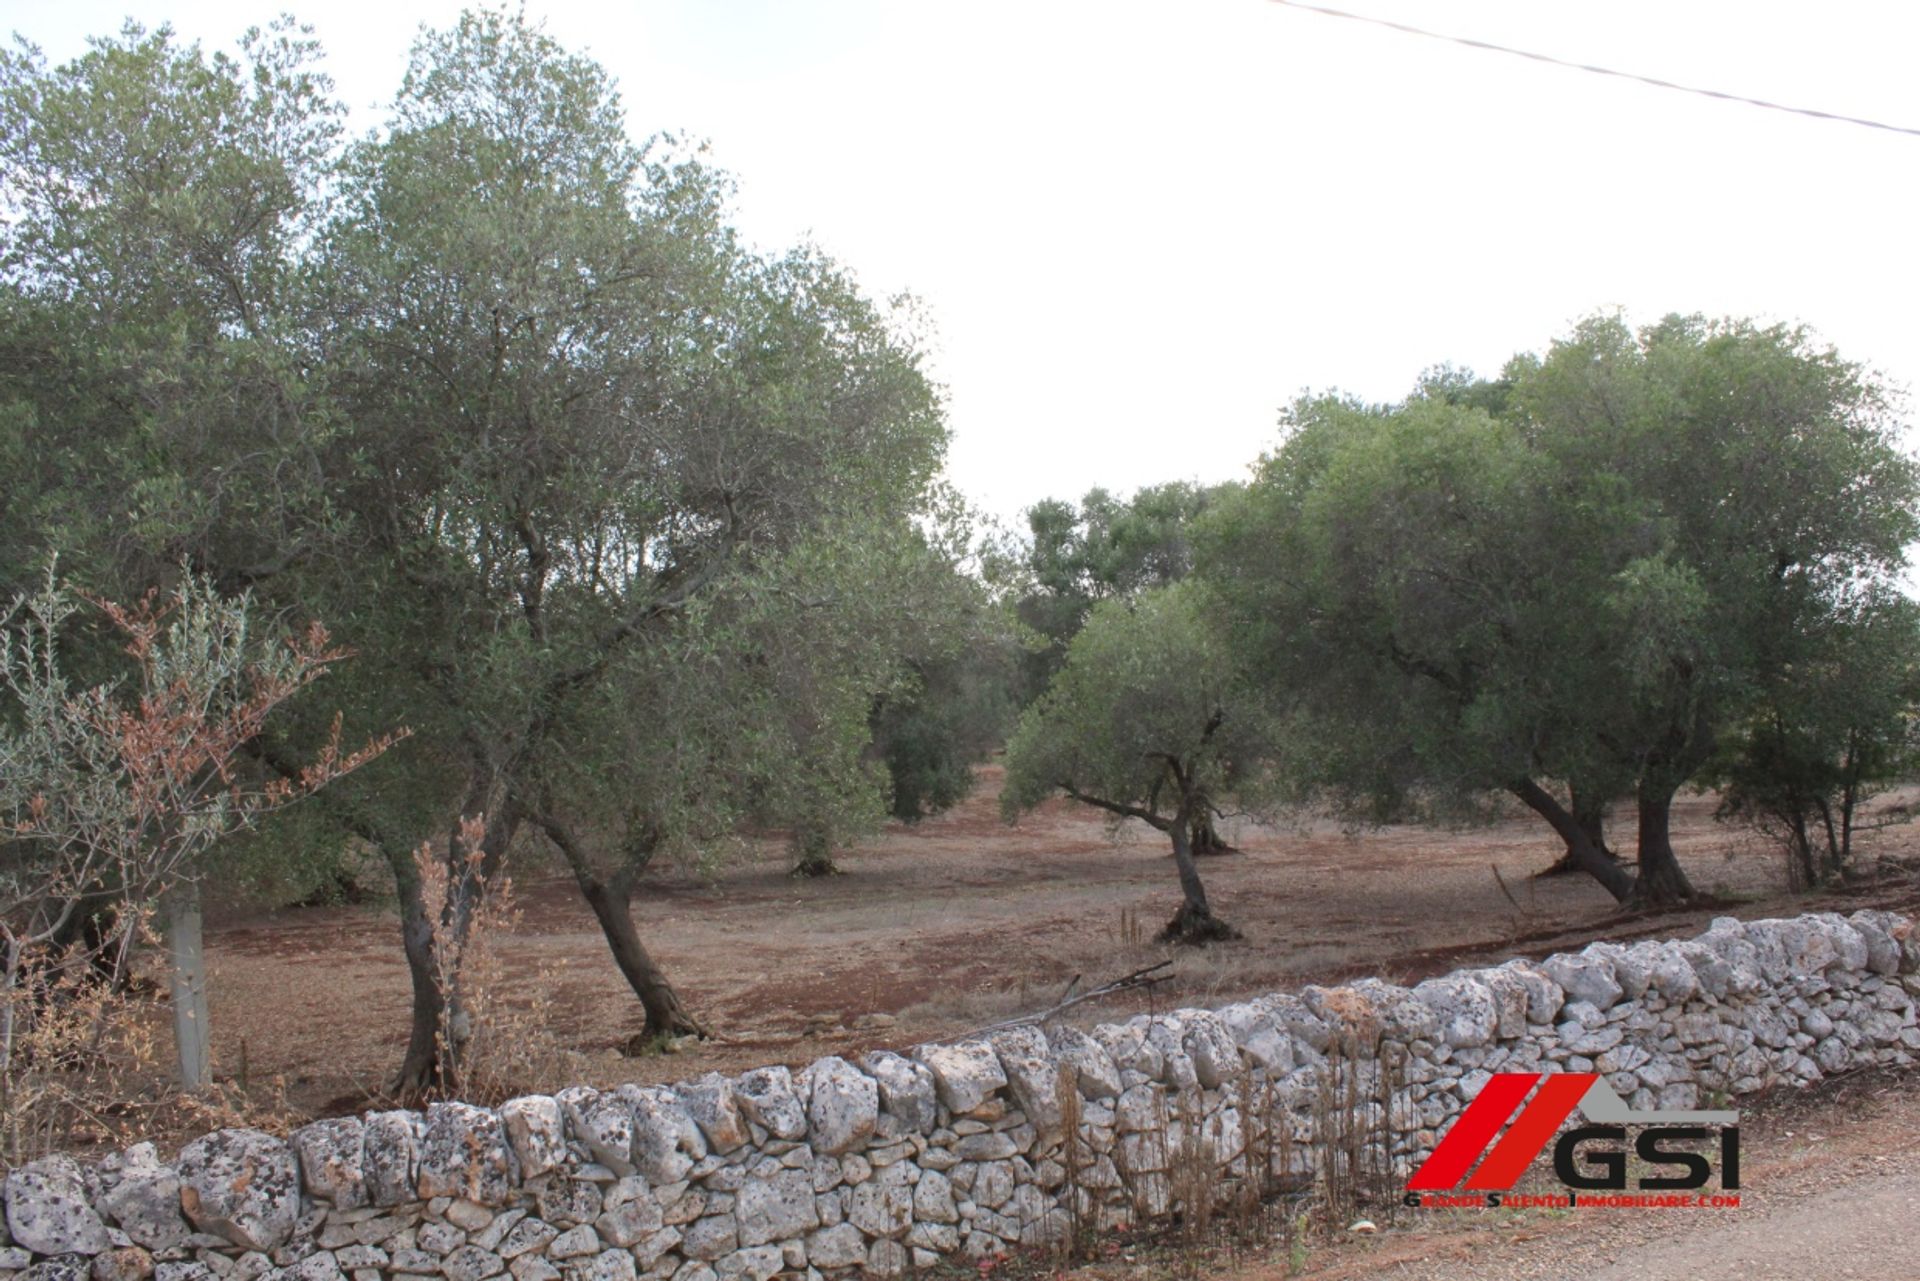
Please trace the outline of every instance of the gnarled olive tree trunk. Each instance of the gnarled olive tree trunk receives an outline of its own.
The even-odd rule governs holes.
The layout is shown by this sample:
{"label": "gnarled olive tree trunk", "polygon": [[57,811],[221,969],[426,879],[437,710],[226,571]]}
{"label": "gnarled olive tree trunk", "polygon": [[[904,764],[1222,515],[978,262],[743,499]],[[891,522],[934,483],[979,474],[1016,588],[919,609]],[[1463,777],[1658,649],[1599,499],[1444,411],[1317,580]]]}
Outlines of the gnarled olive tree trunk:
{"label": "gnarled olive tree trunk", "polygon": [[822,824],[800,824],[794,829],[790,842],[793,860],[789,875],[796,877],[812,878],[838,875],[840,870],[833,859],[831,832]]}
{"label": "gnarled olive tree trunk", "polygon": [[[1569,784],[1569,811],[1575,823],[1586,835],[1589,842],[1607,859],[1618,862],[1619,857],[1606,842],[1605,821],[1608,799],[1605,795],[1580,786],[1577,781]],[[1585,872],[1568,847],[1555,862],[1537,874],[1540,878]]]}
{"label": "gnarled olive tree trunk", "polygon": [[1211,856],[1237,853],[1236,848],[1229,844],[1219,833],[1215,825],[1215,813],[1211,805],[1203,804],[1190,824],[1190,846],[1194,856]]}
{"label": "gnarled olive tree trunk", "polygon": [[1581,824],[1573,813],[1532,779],[1520,779],[1509,785],[1509,790],[1519,799],[1549,824],[1566,847],[1566,856],[1576,867],[1590,875],[1618,902],[1625,902],[1633,891],[1634,880],[1620,863],[1595,842],[1589,829]]}
{"label": "gnarled olive tree trunk", "polygon": [[445,1084],[439,1044],[444,998],[437,975],[434,956],[434,923],[426,906],[420,874],[409,849],[382,841],[378,844],[393,873],[401,910],[402,940],[411,986],[408,1047],[394,1084],[394,1093],[401,1098],[414,1098],[431,1092]]}
{"label": "gnarled olive tree trunk", "polygon": [[642,1004],[645,1020],[642,1031],[628,1042],[629,1053],[659,1039],[682,1035],[709,1037],[710,1031],[688,1010],[641,941],[631,915],[635,883],[653,854],[654,842],[644,841],[639,848],[624,853],[619,868],[610,875],[601,875],[585,845],[567,824],[550,813],[542,811],[534,820],[563,856],[602,931],[617,966]]}
{"label": "gnarled olive tree trunk", "polygon": [[1643,761],[1636,790],[1638,875],[1629,900],[1635,907],[1660,907],[1686,904],[1697,896],[1676,858],[1671,839],[1671,807],[1678,790],[1700,769],[1712,752],[1713,732],[1703,710],[1697,710],[1690,723],[1673,725],[1658,746]]}
{"label": "gnarled olive tree trunk", "polygon": [[520,809],[507,799],[486,819],[476,859],[469,858],[459,828],[449,834],[442,849],[446,865],[446,901],[431,903],[414,851],[384,841],[379,844],[394,874],[401,904],[402,939],[412,986],[408,1048],[394,1088],[402,1098],[453,1094],[460,1089],[465,1045],[461,964],[475,921],[484,909],[486,896],[496,884],[508,849],[521,821]]}
{"label": "gnarled olive tree trunk", "polygon": [[1644,786],[1637,800],[1639,873],[1628,900],[1636,906],[1654,907],[1684,904],[1695,898],[1695,892],[1676,858],[1671,841],[1671,809],[1674,791],[1657,785],[1650,788]]}
{"label": "gnarled olive tree trunk", "polygon": [[1164,929],[1161,937],[1166,941],[1197,946],[1240,937],[1238,931],[1213,914],[1199,873],[1192,842],[1192,831],[1196,816],[1185,807],[1170,819],[1156,824],[1169,835],[1183,896],[1182,905]]}

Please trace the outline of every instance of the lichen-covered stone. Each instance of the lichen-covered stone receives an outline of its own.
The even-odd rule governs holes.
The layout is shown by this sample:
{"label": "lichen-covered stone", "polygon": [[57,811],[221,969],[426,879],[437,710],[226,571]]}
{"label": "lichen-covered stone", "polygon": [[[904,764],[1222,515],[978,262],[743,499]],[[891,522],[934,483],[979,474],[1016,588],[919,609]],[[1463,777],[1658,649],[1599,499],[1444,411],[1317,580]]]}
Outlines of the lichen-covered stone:
{"label": "lichen-covered stone", "polygon": [[1648,990],[1671,1004],[1681,1004],[1692,998],[1700,989],[1700,980],[1691,962],[1675,943],[1665,941],[1648,941],[1636,945],[1630,950],[1648,974]]}
{"label": "lichen-covered stone", "polygon": [[510,1260],[531,1252],[542,1251],[560,1234],[560,1230],[542,1219],[528,1217],[521,1220],[510,1229],[496,1248],[497,1253]]}
{"label": "lichen-covered stone", "polygon": [[1819,975],[1839,963],[1839,955],[1829,934],[1808,916],[1766,923],[1778,937],[1783,948],[1788,966],[1792,972],[1805,975]]}
{"label": "lichen-covered stone", "polygon": [[6,1218],[13,1241],[39,1255],[95,1255],[110,1247],[106,1226],[90,1202],[81,1169],[73,1159],[60,1154],[36,1160],[11,1171],[5,1180]]}
{"label": "lichen-covered stone", "polygon": [[811,1265],[824,1270],[851,1267],[864,1263],[866,1256],[866,1242],[860,1231],[850,1223],[843,1222],[810,1234],[806,1241],[808,1259]]}
{"label": "lichen-covered stone", "polygon": [[815,1151],[831,1155],[850,1151],[873,1136],[878,1119],[879,1097],[877,1083],[842,1058],[830,1056],[814,1063],[805,1071],[810,1085],[807,1107],[809,1142]]}
{"label": "lichen-covered stone", "polygon": [[1526,1018],[1529,1024],[1542,1025],[1554,1023],[1565,1000],[1564,990],[1535,964],[1523,959],[1513,959],[1500,967],[1515,975],[1526,986],[1528,997]]}
{"label": "lichen-covered stone", "polygon": [[564,1113],[557,1100],[548,1096],[530,1095],[508,1100],[497,1109],[524,1181],[559,1168],[566,1160]]}
{"label": "lichen-covered stone", "polygon": [[145,1281],[153,1272],[155,1264],[149,1251],[138,1246],[113,1247],[92,1257],[90,1271],[91,1281]]}
{"label": "lichen-covered stone", "polygon": [[1062,1114],[1059,1092],[1059,1068],[1050,1051],[1045,1035],[1037,1027],[1023,1026],[995,1032],[989,1040],[999,1060],[1014,1100],[1031,1123],[1044,1133],[1056,1133],[1060,1127]]}
{"label": "lichen-covered stone", "polygon": [[363,1121],[362,1154],[363,1178],[371,1204],[380,1207],[393,1207],[416,1200],[416,1184],[423,1119],[418,1113],[407,1111],[386,1111],[368,1114]]}
{"label": "lichen-covered stone", "polygon": [[430,1104],[421,1143],[417,1186],[421,1198],[449,1197],[460,1198],[486,1206],[505,1205],[511,1190],[512,1159],[504,1125],[496,1112],[464,1103],[449,1102]]}
{"label": "lichen-covered stone", "polygon": [[[509,1274],[517,1281],[559,1281],[562,1275],[560,1269],[542,1255],[526,1254],[512,1261],[509,1266]],[[406,1281],[403,1277],[394,1281]]]}
{"label": "lichen-covered stone", "polygon": [[737,1248],[737,1225],[731,1213],[723,1215],[709,1216],[695,1220],[684,1229],[681,1250],[689,1259],[710,1262]]}
{"label": "lichen-covered stone", "polygon": [[301,1212],[298,1161],[290,1145],[263,1133],[244,1129],[224,1129],[205,1136],[183,1147],[177,1162],[182,1209],[197,1230],[220,1236],[247,1250],[271,1251],[289,1240]]}
{"label": "lichen-covered stone", "polygon": [[1853,972],[1865,971],[1868,967],[1869,955],[1865,939],[1848,919],[1832,911],[1809,914],[1801,918],[1813,929],[1824,932],[1834,953],[1838,967]]}
{"label": "lichen-covered stone", "polygon": [[972,1040],[950,1045],[923,1045],[913,1050],[913,1058],[929,1069],[934,1081],[939,1101],[955,1116],[963,1116],[976,1110],[990,1097],[1007,1084],[1005,1073],[992,1046],[983,1040]]}
{"label": "lichen-covered stone", "polygon": [[802,1170],[783,1170],[768,1177],[749,1180],[739,1191],[734,1207],[739,1245],[748,1247],[795,1238],[820,1226],[810,1173]]}
{"label": "lichen-covered stone", "polygon": [[1900,973],[1901,949],[1885,919],[1894,914],[1861,909],[1846,919],[1861,936],[1867,951],[1867,970],[1888,977]]}
{"label": "lichen-covered stone", "polygon": [[652,1269],[659,1260],[681,1244],[683,1238],[679,1228],[667,1226],[642,1239],[630,1251],[638,1267]]}
{"label": "lichen-covered stone", "polygon": [[734,1151],[750,1141],[751,1135],[729,1079],[716,1071],[693,1082],[681,1084],[677,1090],[681,1103],[700,1130],[712,1152],[724,1154]]}
{"label": "lichen-covered stone", "polygon": [[181,1209],[179,1176],[173,1168],[157,1162],[151,1144],[140,1144],[126,1154],[118,1181],[100,1197],[99,1205],[110,1219],[137,1245],[153,1250],[170,1250],[184,1242],[191,1230]]}
{"label": "lichen-covered stone", "polygon": [[1137,1016],[1129,1022],[1142,1028],[1147,1042],[1157,1053],[1161,1067],[1155,1079],[1177,1091],[1190,1090],[1198,1087],[1198,1077],[1191,1058],[1184,1045],[1184,1011],[1174,1011],[1164,1014]]}
{"label": "lichen-covered stone", "polygon": [[1061,1024],[1048,1029],[1047,1035],[1050,1048],[1055,1058],[1070,1071],[1080,1094],[1090,1100],[1116,1098],[1122,1089],[1119,1071],[1111,1056],[1100,1043],[1086,1033],[1069,1025]]}
{"label": "lichen-covered stone", "polygon": [[306,1256],[284,1269],[283,1275],[284,1281],[347,1281],[336,1259],[330,1252],[320,1251]]}
{"label": "lichen-covered stone", "polygon": [[51,1256],[34,1263],[18,1274],[16,1281],[89,1281],[91,1256],[73,1253]]}
{"label": "lichen-covered stone", "polygon": [[869,1053],[861,1061],[862,1068],[877,1083],[882,1111],[896,1120],[898,1133],[929,1134],[937,1123],[937,1096],[932,1073],[923,1065],[896,1053],[882,1050]]}
{"label": "lichen-covered stone", "polygon": [[847,1202],[847,1220],[869,1237],[902,1237],[912,1222],[913,1204],[913,1188],[901,1185],[887,1185],[871,1182],[852,1189]]}
{"label": "lichen-covered stone", "polygon": [[873,1241],[869,1247],[863,1276],[874,1281],[887,1281],[904,1276],[911,1262],[907,1248],[900,1241],[887,1239]]}
{"label": "lichen-covered stone", "polygon": [[632,1255],[625,1249],[607,1249],[585,1260],[576,1260],[562,1267],[562,1276],[570,1281],[636,1281],[637,1269]]}
{"label": "lichen-covered stone", "polygon": [[1411,989],[1368,977],[1350,984],[1350,990],[1371,1007],[1382,1035],[1400,1041],[1432,1039],[1438,1034],[1438,1017],[1427,1004],[1415,997]]}
{"label": "lichen-covered stone", "polygon": [[1467,975],[1491,991],[1495,1004],[1495,1040],[1509,1040],[1524,1036],[1528,1019],[1529,991],[1527,984],[1519,975],[1503,968],[1485,968],[1466,971]]}
{"label": "lichen-covered stone", "polygon": [[309,1195],[325,1201],[338,1210],[350,1210],[369,1204],[369,1198],[363,1169],[364,1123],[357,1117],[323,1119],[296,1130],[289,1140],[298,1156],[304,1185]]}
{"label": "lichen-covered stone", "polygon": [[1685,959],[1694,972],[1698,989],[1716,999],[1726,998],[1733,992],[1734,968],[1723,955],[1692,940],[1672,944],[1673,951]]}
{"label": "lichen-covered stone", "polygon": [[469,1243],[458,1247],[447,1255],[442,1262],[441,1271],[450,1281],[483,1281],[487,1278],[499,1275],[507,1269],[503,1257]]}
{"label": "lichen-covered stone", "polygon": [[633,1150],[633,1167],[654,1185],[672,1183],[684,1179],[695,1163],[708,1155],[707,1144],[696,1123],[673,1091],[665,1088],[624,1085],[614,1093],[631,1109],[634,1121]]}
{"label": "lichen-covered stone", "polygon": [[1468,976],[1456,974],[1424,981],[1413,989],[1414,996],[1432,1010],[1438,1022],[1438,1037],[1451,1047],[1459,1048],[1483,1046],[1494,1040],[1498,1025],[1498,1009],[1492,991],[1484,984]]}
{"label": "lichen-covered stone", "polygon": [[636,1126],[634,1116],[623,1099],[583,1087],[573,1087],[555,1095],[566,1117],[569,1134],[584,1145],[596,1161],[620,1176],[634,1171],[633,1146]]}
{"label": "lichen-covered stone", "polygon": [[950,1178],[940,1172],[929,1170],[924,1172],[913,1189],[913,1212],[916,1221],[942,1224],[954,1224],[960,1220]]}
{"label": "lichen-covered stone", "polygon": [[538,1216],[549,1223],[566,1227],[594,1220],[602,1211],[604,1197],[597,1184],[587,1179],[575,1179],[565,1172],[545,1176],[532,1186]]}
{"label": "lichen-covered stone", "polygon": [[715,1261],[714,1270],[720,1281],[771,1281],[785,1266],[784,1254],[779,1246],[763,1245],[755,1247],[743,1247]]}
{"label": "lichen-covered stone", "polygon": [[1604,962],[1610,969],[1614,979],[1621,989],[1621,999],[1630,1001],[1638,999],[1647,989],[1649,978],[1647,970],[1636,961],[1631,950],[1616,942],[1601,940],[1590,944],[1582,950],[1581,955]]}
{"label": "lichen-covered stone", "polygon": [[1238,1077],[1243,1067],[1237,1044],[1231,1030],[1217,1014],[1207,1010],[1183,1011],[1182,1045],[1193,1062],[1199,1084],[1205,1089],[1215,1089]]}
{"label": "lichen-covered stone", "polygon": [[1313,1012],[1301,996],[1280,992],[1261,999],[1273,1012],[1277,1023],[1308,1048],[1318,1052],[1325,1052],[1331,1046],[1336,1033],[1334,1025]]}
{"label": "lichen-covered stone", "polygon": [[570,1259],[598,1253],[603,1247],[596,1230],[592,1226],[583,1224],[560,1234],[548,1245],[545,1252],[547,1257],[558,1260]]}
{"label": "lichen-covered stone", "polygon": [[1147,1042],[1145,1026],[1130,1024],[1099,1024],[1090,1030],[1089,1035],[1108,1055],[1121,1075],[1122,1089],[1131,1083],[1124,1078],[1126,1073],[1132,1072],[1149,1079],[1158,1079],[1163,1068],[1158,1051]]}
{"label": "lichen-covered stone", "polygon": [[749,1119],[767,1130],[774,1139],[796,1140],[806,1136],[806,1118],[804,1105],[797,1095],[789,1068],[773,1065],[742,1073],[735,1084],[735,1100]]}
{"label": "lichen-covered stone", "polygon": [[1609,1009],[1621,999],[1623,991],[1614,974],[1612,965],[1606,958],[1589,955],[1557,954],[1540,963],[1540,970],[1562,989],[1568,1000],[1585,1000],[1601,1011]]}

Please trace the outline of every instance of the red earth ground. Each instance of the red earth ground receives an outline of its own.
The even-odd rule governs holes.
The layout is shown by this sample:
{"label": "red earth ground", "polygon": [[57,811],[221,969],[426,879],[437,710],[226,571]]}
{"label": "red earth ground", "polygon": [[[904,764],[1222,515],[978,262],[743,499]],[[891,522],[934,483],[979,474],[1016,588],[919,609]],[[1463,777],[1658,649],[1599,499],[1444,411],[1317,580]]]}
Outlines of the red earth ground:
{"label": "red earth ground", "polygon": [[[1595,938],[1693,933],[1713,914],[1756,916],[1920,902],[1905,862],[1920,852],[1920,830],[1898,825],[1872,834],[1861,855],[1867,879],[1835,894],[1789,897],[1780,854],[1747,831],[1714,823],[1712,797],[1685,798],[1676,809],[1676,847],[1697,888],[1719,900],[1711,908],[1628,918],[1585,876],[1533,877],[1557,852],[1543,824],[1520,813],[1473,831],[1394,827],[1348,835],[1327,824],[1292,830],[1228,823],[1238,853],[1202,861],[1215,911],[1243,930],[1246,940],[1197,952],[1160,947],[1152,937],[1179,902],[1171,859],[1160,836],[1136,823],[1114,831],[1097,813],[1057,800],[1009,827],[998,818],[999,770],[986,767],[976,794],[954,811],[913,826],[895,825],[838,858],[844,875],[811,881],[788,878],[780,844],[770,842],[710,875],[654,875],[634,904],[643,939],[718,1040],[680,1043],[678,1053],[626,1059],[618,1050],[640,1026],[640,1012],[571,882],[534,863],[517,869],[521,925],[499,948],[507,993],[548,998],[538,1026],[517,1034],[548,1048],[527,1088],[664,1080],[945,1037],[1052,1005],[1077,975],[1081,991],[1172,955],[1171,977],[1150,993],[1132,992],[1078,1013],[1114,1016],[1157,1005],[1216,1004],[1247,994],[1373,973],[1406,982],[1476,959],[1547,953]],[[298,1114],[356,1110],[380,1099],[405,1046],[409,992],[395,913],[374,905],[231,916],[210,929],[207,947],[217,1070],[282,1085]]]}

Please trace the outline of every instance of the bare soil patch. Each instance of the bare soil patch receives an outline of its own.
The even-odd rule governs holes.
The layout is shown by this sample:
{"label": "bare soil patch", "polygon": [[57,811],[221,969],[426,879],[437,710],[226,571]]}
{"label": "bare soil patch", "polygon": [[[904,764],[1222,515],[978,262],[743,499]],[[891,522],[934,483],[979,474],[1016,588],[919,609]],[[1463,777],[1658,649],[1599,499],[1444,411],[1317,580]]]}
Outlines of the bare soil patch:
{"label": "bare soil patch", "polygon": [[[1196,952],[1151,942],[1179,901],[1172,860],[1160,835],[1135,823],[1114,831],[1092,810],[1054,801],[1011,828],[998,819],[999,769],[987,767],[976,795],[952,812],[911,827],[897,825],[839,858],[844,875],[807,881],[788,878],[781,843],[771,842],[711,877],[656,875],[635,902],[641,935],[691,1005],[723,1038],[633,1060],[617,1050],[641,1025],[640,1013],[571,881],[532,869],[519,872],[523,925],[501,948],[509,978],[550,994],[553,1030],[575,1054],[567,1069],[585,1083],[664,1080],[940,1038],[1052,1004],[1077,975],[1087,987],[1174,954],[1173,978],[1152,995],[1160,1005],[1219,1003],[1244,994],[1375,973],[1406,982],[1480,958],[1543,954],[1592,939],[1692,932],[1717,913],[1757,916],[1919,902],[1904,863],[1920,852],[1920,831],[1902,826],[1874,833],[1863,862],[1881,875],[1835,895],[1787,897],[1780,857],[1748,834],[1713,823],[1711,797],[1686,798],[1675,809],[1676,847],[1697,888],[1720,899],[1714,908],[1625,918],[1587,877],[1532,878],[1559,853],[1544,824],[1518,813],[1488,828],[1455,832],[1400,826],[1348,836],[1328,825],[1290,831],[1230,822],[1226,834],[1240,852],[1202,861],[1214,908],[1246,938]],[[284,1084],[291,1106],[305,1114],[354,1110],[378,1099],[404,1051],[409,993],[395,912],[378,906],[299,909],[225,919],[209,931],[210,989],[217,1070]]]}

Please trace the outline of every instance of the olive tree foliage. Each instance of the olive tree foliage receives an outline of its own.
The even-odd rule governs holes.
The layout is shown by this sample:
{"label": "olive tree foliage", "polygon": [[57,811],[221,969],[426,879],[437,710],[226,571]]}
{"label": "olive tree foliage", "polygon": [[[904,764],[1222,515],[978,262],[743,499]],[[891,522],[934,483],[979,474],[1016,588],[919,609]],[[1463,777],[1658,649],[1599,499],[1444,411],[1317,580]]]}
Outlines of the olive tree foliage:
{"label": "olive tree foliage", "polygon": [[1062,667],[1045,692],[1023,714],[1007,746],[1003,813],[1011,820],[1059,793],[1121,819],[1137,819],[1167,835],[1178,870],[1183,902],[1163,933],[1169,940],[1199,944],[1236,935],[1212,910],[1192,851],[1191,832],[1200,815],[1218,812],[1254,770],[1265,745],[1260,704],[1243,682],[1229,638],[1216,622],[1216,608],[1198,583],[1178,583],[1098,604],[1068,647]]}
{"label": "olive tree foliage", "polygon": [[[1913,529],[1914,477],[1878,388],[1858,369],[1796,330],[1675,317],[1635,334],[1614,317],[1591,319],[1541,357],[1517,358],[1497,385],[1434,376],[1402,405],[1368,406],[1330,396],[1301,401],[1287,416],[1289,434],[1245,496],[1205,531],[1200,568],[1226,601],[1256,670],[1285,703],[1295,749],[1276,771],[1296,794],[1313,793],[1375,818],[1443,807],[1465,812],[1497,792],[1511,793],[1549,823],[1574,861],[1619,899],[1658,904],[1692,896],[1667,831],[1673,795],[1701,775],[1723,734],[1746,719],[1765,686],[1784,678],[1799,638],[1825,632],[1863,596],[1892,582]],[[1597,823],[1598,803],[1624,792],[1634,797],[1638,876],[1608,859]]]}
{"label": "olive tree foliage", "polygon": [[529,818],[563,856],[610,943],[616,963],[641,998],[648,1018],[629,1043],[636,1050],[669,1035],[706,1031],[647,955],[632,913],[648,870],[676,861],[707,867],[741,843],[743,828],[806,823],[841,840],[878,824],[885,794],[885,778],[867,757],[867,712],[874,688],[891,680],[892,655],[848,621],[842,605],[859,594],[846,577],[856,559],[879,573],[872,557],[829,539],[747,567],[656,626],[649,644],[626,647],[603,680],[562,703],[553,731],[555,748],[535,761],[523,788],[537,799]]}
{"label": "olive tree foliage", "polygon": [[952,807],[972,793],[975,781],[973,768],[1003,742],[1016,712],[1012,693],[1022,652],[1010,631],[994,619],[992,628],[971,645],[929,655],[907,657],[908,679],[898,692],[881,697],[870,719],[874,748],[887,767],[890,815],[909,824]]}
{"label": "olive tree foliage", "polygon": [[885,767],[889,789],[888,813],[908,824],[949,808],[972,794],[975,768],[1003,744],[1015,716],[1018,666],[1034,639],[1019,623],[1007,593],[997,581],[994,560],[1003,550],[992,522],[943,482],[917,527],[906,565],[913,572],[897,604],[876,620],[895,637],[899,680],[876,698],[870,713],[871,752]]}
{"label": "olive tree foliage", "polygon": [[1597,690],[1605,683],[1583,619],[1580,584],[1566,573],[1541,573],[1556,548],[1592,547],[1603,512],[1560,509],[1553,499],[1553,475],[1510,425],[1450,401],[1425,397],[1387,408],[1326,396],[1302,401],[1288,412],[1288,441],[1264,462],[1255,485],[1208,526],[1201,572],[1220,594],[1251,669],[1271,692],[1285,727],[1274,739],[1276,784],[1291,804],[1332,808],[1354,822],[1408,819],[1471,821],[1502,791],[1545,811],[1574,857],[1623,894],[1631,879],[1607,864],[1568,811],[1540,782],[1590,775],[1600,752],[1558,696],[1560,691]]}
{"label": "olive tree foliage", "polygon": [[29,45],[0,53],[0,160],[8,211],[0,232],[0,463],[10,480],[0,491],[0,530],[10,551],[0,570],[0,589],[26,591],[50,549],[70,549],[64,561],[81,580],[136,596],[187,561],[234,589],[267,574],[303,545],[287,536],[297,521],[319,515],[304,304],[305,251],[323,218],[340,117],[311,41],[285,20],[243,36],[238,57],[179,44],[165,26],[149,34],[132,23],[73,62],[54,69]]}
{"label": "olive tree foliage", "polygon": [[1031,651],[1022,702],[1030,702],[1058,669],[1066,648],[1098,601],[1130,595],[1184,578],[1193,567],[1191,529],[1195,520],[1237,486],[1172,482],[1139,488],[1130,498],[1119,498],[1103,488],[1090,489],[1077,504],[1061,499],[1045,499],[1027,511],[1028,536],[1024,547],[1001,549],[1001,572],[1016,590],[1019,620],[1048,643]]}

